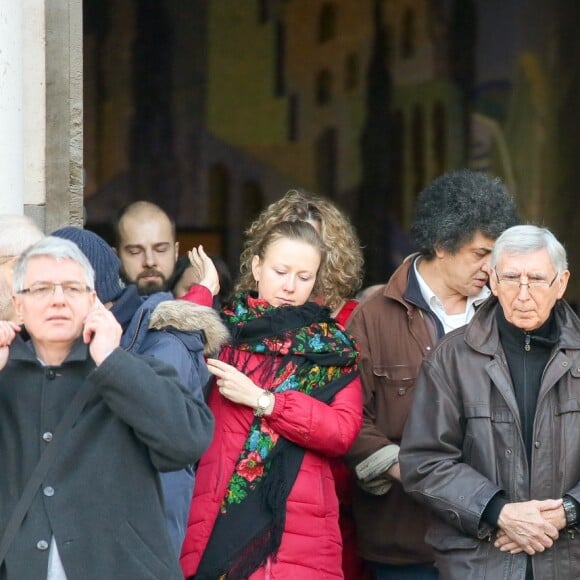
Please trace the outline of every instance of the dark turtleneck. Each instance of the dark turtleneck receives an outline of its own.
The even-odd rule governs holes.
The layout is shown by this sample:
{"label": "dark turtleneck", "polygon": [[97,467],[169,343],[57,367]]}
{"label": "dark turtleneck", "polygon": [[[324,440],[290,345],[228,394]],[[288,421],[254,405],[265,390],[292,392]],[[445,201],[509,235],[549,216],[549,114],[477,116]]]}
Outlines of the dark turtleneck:
{"label": "dark turtleneck", "polygon": [[[533,441],[533,426],[542,376],[546,365],[557,342],[559,334],[553,311],[549,319],[539,328],[530,332],[523,331],[506,320],[502,308],[498,306],[496,316],[500,338],[506,357],[517,402],[528,463],[531,467],[531,456]],[[496,526],[500,511],[508,501],[502,493],[498,493],[489,502],[482,515],[482,519],[491,525]]]}
{"label": "dark turtleneck", "polygon": [[544,370],[551,356],[553,350],[559,338],[559,334],[553,311],[547,321],[540,327],[530,332],[524,331],[508,322],[505,318],[502,308],[497,308],[497,317],[500,338],[506,357],[518,406],[522,428],[522,433],[529,465],[531,466],[531,456],[533,441],[533,427],[539,391]]}

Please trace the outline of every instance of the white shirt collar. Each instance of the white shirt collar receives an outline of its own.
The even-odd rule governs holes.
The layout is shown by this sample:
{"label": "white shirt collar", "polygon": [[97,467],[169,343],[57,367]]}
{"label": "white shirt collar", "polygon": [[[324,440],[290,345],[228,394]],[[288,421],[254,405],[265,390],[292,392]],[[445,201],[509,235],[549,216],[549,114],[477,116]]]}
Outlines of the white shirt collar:
{"label": "white shirt collar", "polygon": [[417,267],[418,260],[415,260],[413,265],[414,269],[422,296],[433,312],[440,320],[446,333],[469,322],[475,313],[475,308],[487,299],[491,293],[490,289],[485,285],[478,294],[474,296],[467,297],[466,308],[463,313],[450,315],[446,313],[442,302],[435,294],[420,274]]}

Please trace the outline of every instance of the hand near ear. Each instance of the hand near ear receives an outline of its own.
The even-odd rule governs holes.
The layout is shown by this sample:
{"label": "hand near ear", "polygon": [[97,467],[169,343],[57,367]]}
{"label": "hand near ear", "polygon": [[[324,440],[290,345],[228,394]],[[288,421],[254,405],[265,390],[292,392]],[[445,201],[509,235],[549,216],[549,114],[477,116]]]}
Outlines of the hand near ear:
{"label": "hand near ear", "polygon": [[0,371],[6,366],[9,354],[9,348],[16,335],[21,329],[19,325],[13,322],[7,321],[0,321]]}

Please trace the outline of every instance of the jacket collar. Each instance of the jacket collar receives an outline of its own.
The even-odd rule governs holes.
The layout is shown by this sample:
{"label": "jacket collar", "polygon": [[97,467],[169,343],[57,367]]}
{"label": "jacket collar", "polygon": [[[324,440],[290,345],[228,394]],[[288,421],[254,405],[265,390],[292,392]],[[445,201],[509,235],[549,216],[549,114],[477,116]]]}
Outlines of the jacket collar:
{"label": "jacket collar", "polygon": [[136,311],[140,308],[144,301],[143,297],[139,295],[137,286],[134,284],[128,284],[125,288],[120,296],[113,304],[111,311],[125,332]]}
{"label": "jacket collar", "polygon": [[[499,349],[499,335],[497,318],[495,312],[500,306],[496,297],[491,295],[478,309],[465,331],[465,340],[473,349],[484,354],[493,355]],[[557,349],[580,350],[580,320],[565,300],[558,300],[553,310],[559,337],[557,344]]]}
{"label": "jacket collar", "polygon": [[[22,337],[18,335],[11,344],[9,357],[12,361],[40,363],[31,340],[25,341]],[[66,358],[63,364],[79,361],[85,361],[90,358],[89,353],[89,346],[83,342],[82,337],[78,337],[74,342],[69,353]]]}
{"label": "jacket collar", "polygon": [[415,307],[427,313],[433,321],[436,326],[437,332],[437,338],[441,338],[445,334],[443,326],[440,320],[433,312],[428,304],[423,297],[415,271],[414,264],[416,260],[420,257],[421,253],[415,253],[408,256],[396,270],[387,284],[383,295],[399,302],[409,311]]}

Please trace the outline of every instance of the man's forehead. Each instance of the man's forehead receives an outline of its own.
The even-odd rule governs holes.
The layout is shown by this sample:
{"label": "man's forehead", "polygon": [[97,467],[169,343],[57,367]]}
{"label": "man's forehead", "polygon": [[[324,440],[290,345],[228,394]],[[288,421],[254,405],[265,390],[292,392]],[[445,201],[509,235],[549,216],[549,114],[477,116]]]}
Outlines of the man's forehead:
{"label": "man's forehead", "polygon": [[520,253],[514,252],[504,252],[498,256],[498,265],[504,268],[523,270],[545,270],[553,267],[549,254],[544,248],[533,252]]}
{"label": "man's forehead", "polygon": [[472,250],[478,250],[491,251],[495,242],[493,238],[488,237],[481,233],[482,232],[476,231],[471,238],[460,246],[460,251],[463,250],[471,251]]}
{"label": "man's forehead", "polygon": [[25,275],[43,273],[48,278],[55,273],[77,271],[83,273],[83,269],[81,265],[73,259],[65,258],[58,259],[52,256],[33,256],[28,259],[26,266]]}
{"label": "man's forehead", "polygon": [[127,216],[120,222],[119,231],[123,245],[146,245],[164,243],[175,243],[171,222],[164,214],[157,215],[146,215]]}

